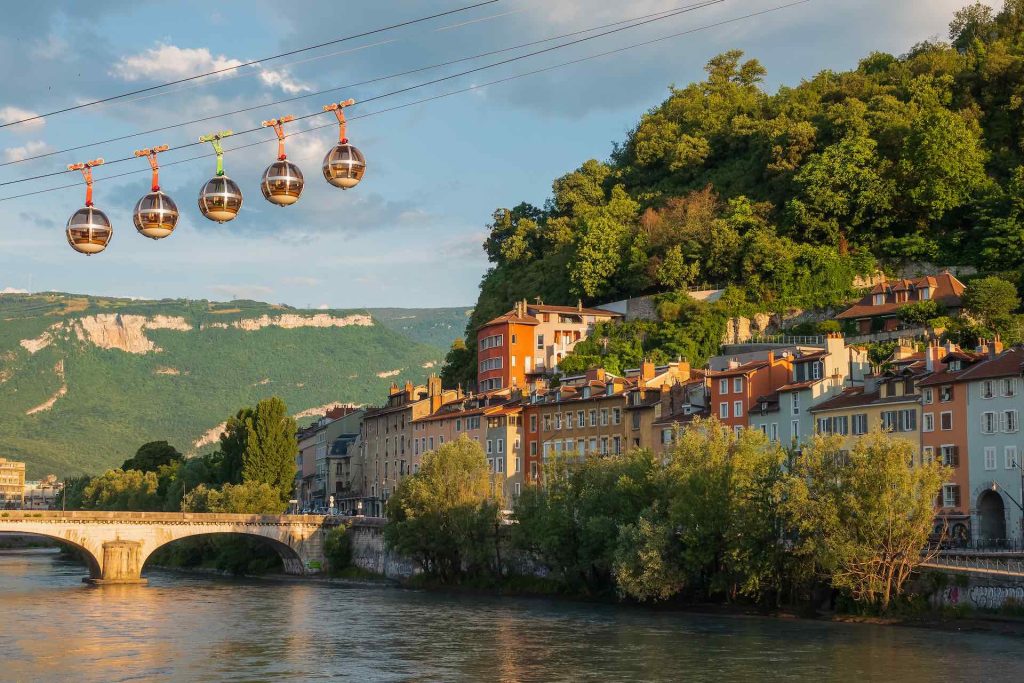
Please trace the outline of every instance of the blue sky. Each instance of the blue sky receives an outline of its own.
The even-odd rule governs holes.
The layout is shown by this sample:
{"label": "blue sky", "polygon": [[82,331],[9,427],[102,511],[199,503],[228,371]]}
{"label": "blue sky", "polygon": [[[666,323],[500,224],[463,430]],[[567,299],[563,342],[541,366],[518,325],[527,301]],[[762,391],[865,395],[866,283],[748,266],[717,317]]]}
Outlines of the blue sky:
{"label": "blue sky", "polygon": [[[367,178],[347,193],[326,185],[318,170],[324,154],[336,141],[336,127],[305,133],[288,140],[288,156],[303,169],[308,184],[295,206],[278,209],[261,198],[257,179],[277,153],[273,141],[227,154],[224,165],[246,196],[240,217],[222,226],[205,220],[195,207],[198,190],[215,169],[213,158],[166,167],[160,181],[184,214],[174,235],[158,243],[137,235],[131,223],[131,207],[150,185],[145,159],[96,169],[95,201],[113,220],[116,234],[106,253],[88,258],[71,251],[62,234],[67,218],[83,202],[84,186],[0,203],[0,289],[52,290],[137,297],[247,298],[312,307],[471,305],[487,264],[480,245],[494,208],[547,199],[552,180],[590,158],[604,159],[644,111],[664,100],[669,85],[699,80],[708,58],[736,47],[766,64],[768,89],[796,83],[822,69],[848,69],[871,50],[899,53],[921,40],[945,37],[948,20],[966,0],[814,0],[783,11],[425,104],[351,121],[349,136],[368,158]],[[469,0],[306,1],[128,2],[93,0],[6,5],[0,40],[5,69],[0,76],[0,122],[48,111],[473,3]],[[688,4],[694,0],[503,0],[485,7],[244,69],[154,96],[102,105],[0,130],[0,162],[82,144],[532,41]],[[502,59],[493,57],[114,143],[0,168],[0,182],[63,169],[66,164],[102,156],[116,160],[144,146],[187,143],[214,129],[250,129],[267,117],[313,112],[332,99],[369,97]],[[776,6],[787,0],[727,0],[715,6],[351,109],[351,117]],[[0,187],[0,197],[76,182],[80,176],[68,175]],[[192,148],[162,155],[163,163],[197,155]],[[325,116],[291,125],[292,132],[332,121]],[[261,138],[253,133],[225,142],[227,149]],[[105,181],[101,177],[135,169],[140,173]]]}

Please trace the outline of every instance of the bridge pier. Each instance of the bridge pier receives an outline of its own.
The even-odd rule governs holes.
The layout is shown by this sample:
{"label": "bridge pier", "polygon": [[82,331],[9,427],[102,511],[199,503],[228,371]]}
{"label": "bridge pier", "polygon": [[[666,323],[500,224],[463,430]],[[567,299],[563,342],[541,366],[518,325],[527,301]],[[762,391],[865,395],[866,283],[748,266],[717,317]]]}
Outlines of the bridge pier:
{"label": "bridge pier", "polygon": [[142,548],[142,542],[122,540],[106,541],[102,546],[103,556],[100,564],[101,576],[83,578],[84,582],[99,585],[126,584],[145,585],[148,581],[140,577],[144,559]]}

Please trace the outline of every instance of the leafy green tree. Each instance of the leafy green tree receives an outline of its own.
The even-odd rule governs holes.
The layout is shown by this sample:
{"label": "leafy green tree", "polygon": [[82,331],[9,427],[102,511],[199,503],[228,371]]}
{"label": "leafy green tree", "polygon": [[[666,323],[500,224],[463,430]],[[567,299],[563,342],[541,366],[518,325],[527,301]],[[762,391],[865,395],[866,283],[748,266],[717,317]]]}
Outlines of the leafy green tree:
{"label": "leafy green tree", "polygon": [[926,300],[907,304],[900,306],[897,313],[900,320],[907,323],[919,325],[925,325],[931,320],[945,315],[946,307],[936,300]]}
{"label": "leafy green tree", "polygon": [[82,509],[116,511],[160,511],[163,507],[163,501],[158,494],[158,479],[156,473],[133,470],[126,471],[118,469],[108,471],[101,475],[90,480],[82,492],[81,505]]}
{"label": "leafy green tree", "polygon": [[79,510],[84,509],[84,493],[92,478],[86,474],[81,476],[66,478],[62,489],[58,494],[56,500],[56,507],[68,510]]}
{"label": "leafy green tree", "polygon": [[288,414],[286,406],[280,398],[274,397],[260,401],[245,422],[245,448],[242,460],[242,483],[264,483],[276,490],[282,503],[286,503],[291,498],[296,470],[295,458],[298,451],[296,436],[297,427],[294,419]]}
{"label": "leafy green tree", "polygon": [[499,563],[500,488],[493,479],[480,445],[464,436],[459,439],[448,442],[424,456],[420,471],[403,479],[387,502],[388,523],[385,529],[385,539],[389,546],[406,556],[414,559],[425,572],[444,582],[456,582],[465,575],[480,576],[502,572]]}
{"label": "leafy green tree", "polygon": [[278,489],[265,482],[246,482],[241,484],[226,484],[220,488],[209,488],[205,484],[201,484],[187,493],[182,504],[182,510],[190,512],[260,514],[282,514],[287,507],[287,503],[281,500]]}
{"label": "leafy green tree", "polygon": [[915,462],[918,448],[910,442],[879,431],[857,440],[851,451],[842,450],[842,440],[837,437],[819,437],[796,454],[785,500],[793,518],[800,526],[798,533],[813,553],[817,565],[836,587],[848,593],[854,600],[885,610],[902,594],[911,575],[927,558],[926,548],[933,528],[935,498],[948,473],[938,462],[928,463]]}
{"label": "leafy green tree", "polygon": [[608,294],[615,291],[613,279],[623,264],[624,251],[627,246],[631,225],[636,222],[640,206],[629,197],[621,186],[616,186],[607,205],[587,211],[581,218],[582,227],[577,248],[577,259],[570,268],[570,277],[579,292],[588,297]]}
{"label": "leafy green tree", "polygon": [[243,468],[249,433],[248,425],[252,420],[254,412],[252,408],[244,407],[226,421],[224,430],[219,437],[222,469],[220,480],[229,483],[241,483],[243,475]]}
{"label": "leafy green tree", "polygon": [[338,526],[328,532],[324,542],[324,553],[328,563],[328,570],[333,575],[337,575],[352,565],[352,538],[345,526]]}
{"label": "leafy green tree", "polygon": [[967,311],[981,320],[983,324],[991,325],[996,321],[1007,316],[1021,305],[1016,286],[1012,283],[995,276],[990,276],[971,281],[965,291],[963,297],[963,305]]}
{"label": "leafy green tree", "polygon": [[615,590],[613,572],[619,529],[622,525],[634,523],[653,498],[653,476],[658,467],[657,460],[648,451],[635,451],[620,455],[587,459],[578,463],[573,457],[557,456],[544,465],[544,487],[527,487],[516,501],[512,543],[548,569],[567,591],[575,593],[604,594]]}
{"label": "leafy green tree", "polygon": [[446,356],[441,375],[443,386],[447,388],[453,388],[460,386],[466,389],[473,389],[476,385],[476,354],[467,345],[463,338],[457,338],[452,344]]}
{"label": "leafy green tree", "polygon": [[156,472],[163,466],[179,462],[183,459],[182,454],[165,441],[156,441],[143,444],[132,458],[125,461],[121,468],[123,470],[139,470],[145,472]]}

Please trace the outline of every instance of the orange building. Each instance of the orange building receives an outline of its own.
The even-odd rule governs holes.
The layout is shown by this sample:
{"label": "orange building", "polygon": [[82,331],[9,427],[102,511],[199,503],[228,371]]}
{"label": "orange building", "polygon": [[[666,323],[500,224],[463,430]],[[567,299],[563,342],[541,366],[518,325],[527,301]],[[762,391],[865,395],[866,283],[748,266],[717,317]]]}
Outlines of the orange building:
{"label": "orange building", "polygon": [[584,308],[580,302],[576,307],[533,304],[520,300],[512,310],[490,321],[479,329],[477,338],[478,362],[478,391],[485,392],[513,388],[525,388],[530,378],[555,373],[560,361],[583,339],[587,338],[596,323],[620,318],[621,314],[601,309]]}
{"label": "orange building", "polygon": [[792,362],[787,352],[778,356],[770,350],[765,359],[746,362],[730,361],[729,366],[722,370],[707,370],[705,374],[710,384],[710,414],[718,417],[721,423],[736,430],[749,426],[749,414],[757,405],[758,397],[770,395],[788,383],[792,375]]}

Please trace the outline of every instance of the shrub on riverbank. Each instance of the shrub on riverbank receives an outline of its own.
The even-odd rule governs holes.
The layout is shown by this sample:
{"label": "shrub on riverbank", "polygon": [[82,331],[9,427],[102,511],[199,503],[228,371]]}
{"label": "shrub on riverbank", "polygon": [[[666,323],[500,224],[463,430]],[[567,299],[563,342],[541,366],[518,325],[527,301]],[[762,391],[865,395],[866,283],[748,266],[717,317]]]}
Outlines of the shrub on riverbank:
{"label": "shrub on riverbank", "polygon": [[328,533],[324,542],[324,553],[327,560],[329,572],[333,576],[339,576],[352,566],[352,545],[351,538],[346,527],[340,526],[333,529]]}

